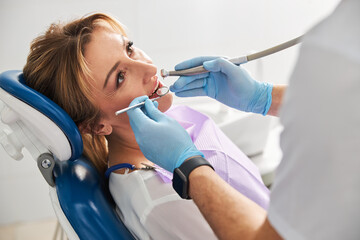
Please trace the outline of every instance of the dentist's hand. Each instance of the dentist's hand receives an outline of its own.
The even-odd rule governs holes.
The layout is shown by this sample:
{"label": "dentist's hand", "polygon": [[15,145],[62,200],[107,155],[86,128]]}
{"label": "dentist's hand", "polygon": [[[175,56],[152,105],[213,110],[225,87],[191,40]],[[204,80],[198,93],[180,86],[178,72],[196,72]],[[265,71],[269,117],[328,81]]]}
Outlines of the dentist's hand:
{"label": "dentist's hand", "polygon": [[198,57],[183,62],[175,66],[175,70],[180,70],[203,65],[204,68],[211,72],[190,76],[181,76],[170,88],[171,92],[175,92],[175,95],[181,97],[204,96],[208,96],[217,100],[231,107],[242,111],[258,113],[266,115],[270,107],[272,99],[271,96],[272,88],[272,84],[260,82],[253,79],[243,67],[233,64],[224,58],[212,57]]}
{"label": "dentist's hand", "polygon": [[135,135],[138,144],[145,157],[156,164],[172,172],[176,168],[180,166],[185,160],[193,156],[204,156],[194,145],[190,137],[183,127],[175,120],[167,116],[158,110],[155,103],[149,100],[147,96],[142,96],[135,99],[131,102],[130,106],[142,102],[146,99],[145,105],[142,110],[141,108],[136,108],[128,111],[127,113],[129,117],[131,126]]}

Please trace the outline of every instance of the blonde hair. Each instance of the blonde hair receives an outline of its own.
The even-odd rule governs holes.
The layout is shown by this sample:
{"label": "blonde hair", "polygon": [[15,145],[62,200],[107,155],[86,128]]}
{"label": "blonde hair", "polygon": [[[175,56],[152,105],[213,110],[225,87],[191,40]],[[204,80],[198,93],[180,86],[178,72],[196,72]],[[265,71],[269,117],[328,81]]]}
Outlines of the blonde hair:
{"label": "blonde hair", "polygon": [[[92,32],[103,23],[107,23],[116,31],[126,36],[124,29],[120,23],[114,18],[108,15],[101,13],[96,13],[68,23],[64,25],[60,23],[51,25],[45,34],[41,35],[32,41],[30,48],[30,52],[23,70],[25,80],[27,85],[50,98],[62,108],[66,111],[80,129],[84,145],[84,155],[89,158],[100,172],[104,172],[107,167],[107,144],[105,136],[95,135],[92,129],[100,118],[100,110],[92,103],[92,99],[88,85],[85,79],[92,78],[84,56],[84,51],[86,44],[90,42]],[[91,131],[85,131],[81,126],[86,126]]]}

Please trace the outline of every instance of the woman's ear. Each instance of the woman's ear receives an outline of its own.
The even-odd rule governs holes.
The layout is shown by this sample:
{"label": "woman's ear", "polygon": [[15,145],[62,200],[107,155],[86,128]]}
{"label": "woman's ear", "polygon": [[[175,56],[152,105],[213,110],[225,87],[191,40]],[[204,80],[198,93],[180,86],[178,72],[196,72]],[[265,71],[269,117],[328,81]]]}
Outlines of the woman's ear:
{"label": "woman's ear", "polygon": [[86,133],[91,134],[93,133],[97,135],[110,135],[112,132],[112,127],[110,124],[102,122],[100,122],[91,127],[88,123],[82,123],[79,125],[79,129],[81,133]]}
{"label": "woman's ear", "polygon": [[93,131],[96,135],[110,135],[112,132],[112,126],[109,124],[99,123],[94,126]]}

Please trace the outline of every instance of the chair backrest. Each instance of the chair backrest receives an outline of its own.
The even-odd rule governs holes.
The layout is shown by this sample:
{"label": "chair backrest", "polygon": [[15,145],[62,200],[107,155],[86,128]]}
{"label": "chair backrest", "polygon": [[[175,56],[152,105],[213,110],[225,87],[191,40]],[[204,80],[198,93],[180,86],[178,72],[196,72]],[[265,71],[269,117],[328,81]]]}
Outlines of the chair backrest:
{"label": "chair backrest", "polygon": [[81,157],[73,161],[60,162],[55,169],[56,187],[59,201],[62,209],[73,228],[76,232],[80,239],[134,239],[119,217],[116,212],[116,207],[108,189],[108,185],[103,176],[98,173],[90,162],[85,157]]}
{"label": "chair backrest", "polygon": [[[45,152],[55,155],[56,164],[51,173],[54,178],[56,192],[62,211],[76,234],[81,239],[134,239],[117,214],[114,202],[109,192],[105,177],[100,175],[93,165],[82,155],[83,147],[83,142],[79,131],[75,124],[65,111],[48,98],[26,85],[21,71],[8,71],[0,74],[0,100],[4,102],[6,107],[1,116],[3,122],[9,125],[15,131],[21,130],[15,137],[10,139],[9,144],[17,140],[23,144],[12,144],[17,146],[29,148],[35,151],[32,155],[35,159]],[[15,152],[9,148],[11,153]]]}

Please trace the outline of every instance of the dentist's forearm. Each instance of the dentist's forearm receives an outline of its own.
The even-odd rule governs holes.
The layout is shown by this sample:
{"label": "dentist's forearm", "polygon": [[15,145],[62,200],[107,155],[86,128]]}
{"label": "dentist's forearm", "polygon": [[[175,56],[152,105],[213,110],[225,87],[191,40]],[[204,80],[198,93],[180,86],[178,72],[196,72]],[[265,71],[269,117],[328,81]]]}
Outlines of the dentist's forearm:
{"label": "dentist's forearm", "polygon": [[266,236],[266,239],[280,239],[279,235],[275,231],[267,220],[266,215],[266,211],[243,195],[234,189],[220,178],[209,166],[201,166],[192,171],[189,177],[190,186],[189,187],[189,193],[192,198],[219,239],[261,239],[261,237]]}
{"label": "dentist's forearm", "polygon": [[269,110],[267,114],[267,115],[278,116],[278,113],[281,107],[283,99],[287,86],[288,85],[275,85],[273,86],[272,95],[272,102]]}

